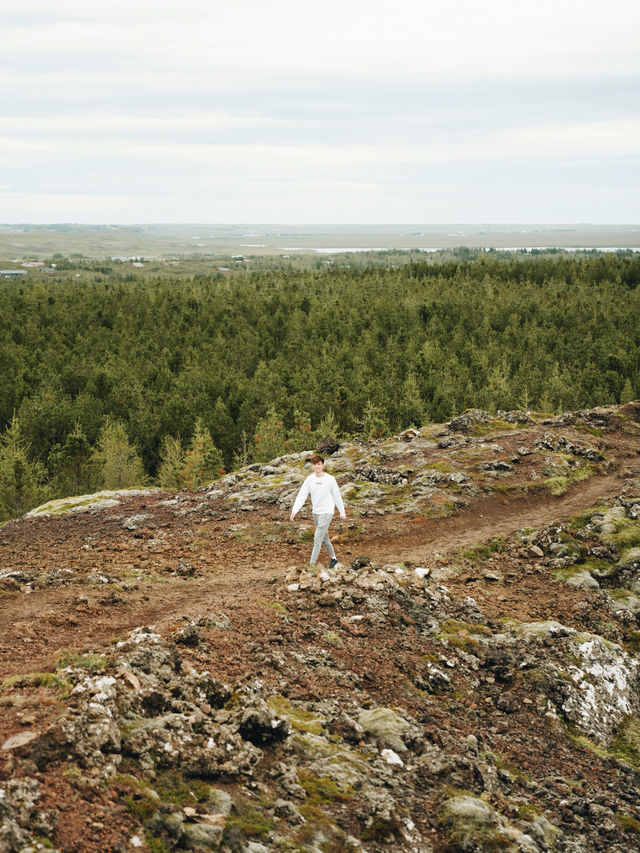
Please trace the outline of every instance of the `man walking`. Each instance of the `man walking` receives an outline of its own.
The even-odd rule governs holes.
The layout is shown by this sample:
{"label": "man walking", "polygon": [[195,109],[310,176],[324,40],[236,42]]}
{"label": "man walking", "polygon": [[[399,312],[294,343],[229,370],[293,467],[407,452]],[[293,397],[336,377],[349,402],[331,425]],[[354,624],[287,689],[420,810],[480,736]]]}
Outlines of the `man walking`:
{"label": "man walking", "polygon": [[296,515],[303,505],[308,495],[311,495],[312,513],[315,526],[314,543],[310,561],[310,565],[315,565],[323,544],[329,555],[330,559],[328,567],[333,568],[338,562],[331,542],[328,535],[328,529],[337,505],[341,519],[345,519],[346,515],[343,502],[336,479],[331,475],[324,471],[324,459],[318,455],[313,455],[310,460],[314,472],[308,476],[303,483],[297,495],[292,509],[290,518],[293,523]]}

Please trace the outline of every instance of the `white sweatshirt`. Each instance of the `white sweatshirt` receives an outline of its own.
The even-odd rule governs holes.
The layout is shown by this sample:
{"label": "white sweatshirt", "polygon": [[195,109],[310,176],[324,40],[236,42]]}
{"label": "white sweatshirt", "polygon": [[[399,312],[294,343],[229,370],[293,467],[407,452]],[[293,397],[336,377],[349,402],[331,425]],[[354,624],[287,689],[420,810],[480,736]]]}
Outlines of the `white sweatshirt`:
{"label": "white sweatshirt", "polygon": [[312,510],[315,514],[333,514],[336,505],[341,517],[345,517],[345,509],[336,479],[330,474],[324,472],[319,478],[314,472],[306,478],[301,487],[295,500],[292,510],[292,515],[296,514],[302,507],[308,495],[311,494]]}

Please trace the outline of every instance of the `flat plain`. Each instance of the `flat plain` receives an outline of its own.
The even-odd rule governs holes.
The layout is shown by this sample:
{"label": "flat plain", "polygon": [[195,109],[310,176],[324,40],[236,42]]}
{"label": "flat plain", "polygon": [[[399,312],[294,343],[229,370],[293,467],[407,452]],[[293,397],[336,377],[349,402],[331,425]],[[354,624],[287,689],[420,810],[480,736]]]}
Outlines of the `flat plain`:
{"label": "flat plain", "polygon": [[640,248],[640,225],[543,224],[487,225],[444,224],[440,225],[344,225],[232,224],[226,225],[192,224],[84,225],[70,224],[0,224],[0,258],[9,260],[46,259],[56,254],[100,258],[141,256],[155,258],[225,255],[292,255],[296,254],[395,249],[448,249],[460,247],[506,249],[535,248],[597,249]]}

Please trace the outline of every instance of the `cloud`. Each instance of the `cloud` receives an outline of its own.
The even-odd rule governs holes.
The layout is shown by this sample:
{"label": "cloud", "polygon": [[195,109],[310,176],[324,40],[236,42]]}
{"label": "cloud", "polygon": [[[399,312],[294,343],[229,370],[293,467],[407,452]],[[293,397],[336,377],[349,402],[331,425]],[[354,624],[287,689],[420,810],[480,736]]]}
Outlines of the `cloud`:
{"label": "cloud", "polygon": [[[291,0],[240,0],[232,5],[186,0],[179,6],[167,0],[115,0],[102,6],[73,0],[24,0],[3,16],[3,119],[0,125],[0,177],[15,189],[10,210],[33,222],[49,217],[54,206],[86,216],[95,198],[94,222],[102,210],[125,222],[133,210],[147,210],[147,222],[167,210],[183,221],[209,209],[206,193],[212,193],[221,209],[245,219],[314,217],[319,207],[313,193],[321,193],[328,220],[350,215],[366,220],[371,213],[417,222],[439,206],[451,220],[468,218],[464,189],[488,211],[521,209],[512,196],[521,174],[537,179],[539,195],[528,194],[536,210],[545,196],[551,209],[574,210],[580,220],[588,198],[604,221],[620,221],[634,211],[630,193],[639,184],[640,118],[638,111],[640,3],[542,0],[536,6],[505,0],[434,2],[376,0],[326,1],[322,6]],[[337,214],[330,217],[329,187]],[[605,173],[610,191],[602,204]],[[120,218],[112,211],[121,202]]]}
{"label": "cloud", "polygon": [[320,6],[295,0],[273,0],[269,4],[242,0],[230,5],[194,0],[180,4],[114,1],[103,6],[75,1],[56,4],[57,16],[51,15],[50,4],[24,0],[19,10],[8,16],[3,29],[3,52],[8,69],[17,62],[27,67],[120,70],[204,74],[218,70],[246,74],[321,74],[327,77],[367,76],[373,68],[393,77],[416,74],[430,77],[507,76],[540,72],[580,74],[589,71],[638,71],[637,33],[640,29],[640,7],[625,0],[611,0],[606,4],[592,0],[539,0],[535,7],[518,2],[461,0],[428,4],[414,0],[393,3],[388,0],[327,0]]}

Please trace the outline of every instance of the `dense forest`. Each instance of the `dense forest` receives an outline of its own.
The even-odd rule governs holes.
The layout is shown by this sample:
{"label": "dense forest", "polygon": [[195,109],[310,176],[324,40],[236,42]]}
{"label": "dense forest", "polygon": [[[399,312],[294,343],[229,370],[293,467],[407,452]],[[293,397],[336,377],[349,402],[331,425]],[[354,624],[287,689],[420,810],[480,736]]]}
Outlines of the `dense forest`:
{"label": "dense forest", "polygon": [[379,264],[318,269],[270,269],[196,273],[183,277],[95,271],[80,278],[70,269],[48,278],[42,275],[0,280],[0,522],[49,497],[154,482],[169,486],[196,486],[241,462],[266,460],[282,453],[309,448],[324,433],[373,437],[429,421],[445,421],[470,406],[489,410],[521,408],[548,413],[633,399],[640,391],[640,260],[636,254],[516,257],[499,254],[441,262],[412,260],[395,268]]}

